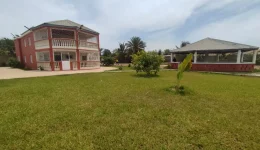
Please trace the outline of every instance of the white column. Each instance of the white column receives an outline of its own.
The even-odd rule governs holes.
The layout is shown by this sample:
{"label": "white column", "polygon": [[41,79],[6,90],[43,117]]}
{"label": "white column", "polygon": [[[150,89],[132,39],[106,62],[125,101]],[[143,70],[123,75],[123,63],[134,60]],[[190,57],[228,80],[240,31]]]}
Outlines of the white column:
{"label": "white column", "polygon": [[197,63],[197,51],[195,51],[194,56],[194,63]]}
{"label": "white column", "polygon": [[253,59],[252,61],[255,65],[256,62],[256,58],[258,50],[254,50],[253,55]]}
{"label": "white column", "polygon": [[244,52],[242,52],[241,61],[242,62],[243,62],[244,56]]}
{"label": "white column", "polygon": [[237,62],[235,63],[240,63],[241,61],[241,50],[238,50],[237,57]]}
{"label": "white column", "polygon": [[171,59],[170,61],[172,64],[173,60],[173,54],[171,52],[171,56],[170,59]]}
{"label": "white column", "polygon": [[219,54],[217,54],[217,62],[219,62]]}

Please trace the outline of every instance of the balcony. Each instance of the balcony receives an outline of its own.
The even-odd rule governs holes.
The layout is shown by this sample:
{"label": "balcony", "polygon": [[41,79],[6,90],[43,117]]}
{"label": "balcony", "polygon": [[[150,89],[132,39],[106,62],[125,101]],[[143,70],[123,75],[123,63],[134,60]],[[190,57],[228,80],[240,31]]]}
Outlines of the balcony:
{"label": "balcony", "polygon": [[98,50],[98,44],[94,43],[88,42],[85,40],[79,40],[79,49],[95,50]]}
{"label": "balcony", "polygon": [[[68,30],[52,29],[51,32],[51,36],[52,48],[69,49],[77,49],[77,48],[81,50],[90,50],[97,51],[99,46],[98,45],[98,39],[96,35],[88,34],[90,33],[80,32],[77,33],[77,32],[73,30]],[[48,34],[47,32],[47,28],[45,28],[34,32],[35,45],[35,49],[38,50],[42,49],[46,49],[50,48],[51,43],[50,45]],[[78,40],[78,41],[76,40],[77,38]]]}

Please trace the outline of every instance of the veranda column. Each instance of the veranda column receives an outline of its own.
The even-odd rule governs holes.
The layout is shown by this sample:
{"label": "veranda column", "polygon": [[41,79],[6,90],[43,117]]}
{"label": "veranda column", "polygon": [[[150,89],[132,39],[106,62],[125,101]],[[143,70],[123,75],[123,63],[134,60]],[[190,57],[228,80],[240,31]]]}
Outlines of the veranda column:
{"label": "veranda column", "polygon": [[194,63],[197,63],[197,51],[195,51],[194,56]]}
{"label": "veranda column", "polygon": [[217,62],[219,62],[219,54],[217,54]]}
{"label": "veranda column", "polygon": [[244,56],[244,52],[242,52],[241,56],[242,54],[241,58],[241,62],[243,62]]}
{"label": "veranda column", "polygon": [[173,60],[173,54],[171,52],[171,56],[170,59],[171,59],[170,61],[172,64]]}
{"label": "veranda column", "polygon": [[255,50],[254,50],[253,54],[253,58],[252,62],[255,64],[256,63],[256,59],[257,53],[259,51]]}
{"label": "veranda column", "polygon": [[52,41],[52,36],[51,29],[49,26],[47,30],[48,32],[48,37],[50,48],[50,62],[51,70],[54,71],[54,58],[53,54]]}
{"label": "veranda column", "polygon": [[76,30],[76,57],[77,65],[77,69],[80,70],[80,60],[79,47],[79,41],[78,30]]}
{"label": "veranda column", "polygon": [[241,61],[241,50],[238,50],[237,58],[237,62],[235,63],[240,63]]}

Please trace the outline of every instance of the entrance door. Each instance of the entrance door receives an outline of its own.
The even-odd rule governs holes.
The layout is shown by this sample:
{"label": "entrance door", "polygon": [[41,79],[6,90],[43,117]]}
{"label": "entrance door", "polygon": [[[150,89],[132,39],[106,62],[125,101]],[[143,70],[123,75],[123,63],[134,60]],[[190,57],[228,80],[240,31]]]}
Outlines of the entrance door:
{"label": "entrance door", "polygon": [[70,70],[70,61],[62,61],[62,70]]}
{"label": "entrance door", "polygon": [[69,52],[64,52],[60,53],[62,54],[62,70],[70,70],[70,59]]}

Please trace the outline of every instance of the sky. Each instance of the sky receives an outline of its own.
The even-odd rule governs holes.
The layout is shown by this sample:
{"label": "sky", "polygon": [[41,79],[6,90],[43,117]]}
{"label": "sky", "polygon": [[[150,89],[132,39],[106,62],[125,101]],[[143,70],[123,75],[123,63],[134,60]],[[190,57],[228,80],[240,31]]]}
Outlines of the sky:
{"label": "sky", "polygon": [[181,41],[188,41],[192,43],[202,39],[208,37],[231,41],[256,46],[260,46],[260,0],[0,0],[0,37],[5,37],[12,38],[11,33],[19,35],[27,29],[23,26],[29,27],[36,26],[42,23],[51,21],[68,19],[90,28],[100,33],[100,47],[112,50],[118,47],[119,43],[128,42],[132,36],[139,36],[147,45],[146,50],[165,49],[172,49],[180,45]]}

